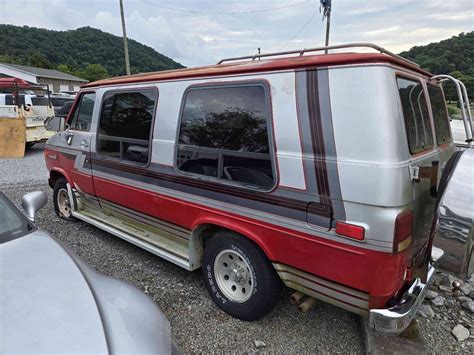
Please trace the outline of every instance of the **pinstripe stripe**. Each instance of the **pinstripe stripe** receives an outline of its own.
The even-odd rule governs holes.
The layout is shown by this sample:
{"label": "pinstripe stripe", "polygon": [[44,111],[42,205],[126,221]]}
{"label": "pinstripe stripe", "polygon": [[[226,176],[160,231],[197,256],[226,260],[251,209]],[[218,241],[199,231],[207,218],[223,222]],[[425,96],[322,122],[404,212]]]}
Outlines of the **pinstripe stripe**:
{"label": "pinstripe stripe", "polygon": [[338,170],[337,165],[337,156],[334,133],[329,83],[329,73],[328,69],[318,70],[319,81],[318,82],[318,87],[322,127],[322,134],[324,138],[325,156],[325,172],[326,172],[328,187],[328,192],[331,199],[335,220],[345,220],[345,211],[343,203]]}
{"label": "pinstripe stripe", "polygon": [[[297,93],[300,123],[307,133],[302,135],[304,155],[310,159],[305,159],[307,171],[315,172],[313,176],[308,173],[307,180],[314,178],[314,182],[321,206],[308,206],[310,212],[314,212],[315,216],[308,215],[308,221],[312,224],[323,225],[325,220],[320,218],[325,214],[316,211],[324,211],[324,204],[332,211],[332,223],[336,220],[345,220],[345,214],[337,166],[337,158],[332,120],[328,70],[323,68],[322,70],[310,70],[297,72]],[[308,181],[308,185],[312,186],[312,181]]]}

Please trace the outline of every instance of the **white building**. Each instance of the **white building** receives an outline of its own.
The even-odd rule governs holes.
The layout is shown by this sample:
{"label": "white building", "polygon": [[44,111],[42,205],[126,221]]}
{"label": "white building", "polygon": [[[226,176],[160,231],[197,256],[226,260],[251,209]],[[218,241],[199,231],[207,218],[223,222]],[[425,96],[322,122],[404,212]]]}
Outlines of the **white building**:
{"label": "white building", "polygon": [[52,93],[79,91],[81,84],[87,82],[87,80],[57,70],[40,68],[15,64],[5,63],[0,63],[0,76],[7,77],[13,77],[22,79],[34,84],[38,84],[44,86],[49,85],[49,89]]}

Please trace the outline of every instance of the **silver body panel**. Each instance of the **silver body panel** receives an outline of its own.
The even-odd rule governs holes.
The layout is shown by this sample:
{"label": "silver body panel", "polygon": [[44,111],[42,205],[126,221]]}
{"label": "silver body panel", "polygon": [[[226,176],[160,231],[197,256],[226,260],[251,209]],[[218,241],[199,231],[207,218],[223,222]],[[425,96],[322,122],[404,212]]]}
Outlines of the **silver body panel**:
{"label": "silver body panel", "polygon": [[434,243],[445,252],[444,256],[439,263],[440,267],[449,271],[462,278],[468,278],[474,271],[474,156],[474,149],[466,149],[462,154],[453,172],[439,205]]}
{"label": "silver body panel", "polygon": [[121,281],[100,275],[88,267],[76,256],[68,251],[44,231],[37,231],[0,245],[0,286],[0,353],[160,353],[171,353],[171,338],[170,325],[166,318],[148,298],[139,290]]}

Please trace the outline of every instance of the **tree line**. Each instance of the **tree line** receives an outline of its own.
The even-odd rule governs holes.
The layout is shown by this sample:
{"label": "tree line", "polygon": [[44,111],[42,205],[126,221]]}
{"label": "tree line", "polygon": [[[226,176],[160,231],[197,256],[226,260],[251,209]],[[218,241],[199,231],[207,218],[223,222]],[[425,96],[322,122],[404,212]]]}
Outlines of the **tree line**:
{"label": "tree line", "polygon": [[[92,81],[111,76],[125,75],[123,44],[122,38],[90,27],[85,27],[67,31],[56,31],[25,26],[0,25],[0,62],[19,64],[59,70]],[[182,65],[151,48],[129,38],[130,65],[132,73],[147,72],[182,68]]]}
{"label": "tree line", "polygon": [[[423,46],[416,46],[407,51],[400,53],[400,55],[417,63],[423,68],[434,74],[447,74],[461,80],[466,86],[470,100],[473,100],[474,94],[474,31],[466,33],[462,33],[445,40]],[[443,87],[447,101],[457,101],[457,96],[454,85],[446,83]]]}

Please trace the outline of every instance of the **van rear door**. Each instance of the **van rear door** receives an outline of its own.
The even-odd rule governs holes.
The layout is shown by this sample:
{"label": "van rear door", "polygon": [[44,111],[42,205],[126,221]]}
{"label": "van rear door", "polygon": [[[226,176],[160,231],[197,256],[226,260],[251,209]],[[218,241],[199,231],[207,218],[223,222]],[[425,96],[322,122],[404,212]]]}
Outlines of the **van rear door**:
{"label": "van rear door", "polygon": [[[451,139],[445,103],[441,92],[441,99],[437,89],[428,89],[421,80],[416,78],[399,76],[397,80],[404,120],[409,151],[409,167],[412,180],[413,212],[412,242],[409,250],[414,276],[424,277],[428,266],[426,262],[430,244],[430,237],[434,215],[436,199],[436,190],[441,173],[441,169],[452,154]],[[430,179],[432,169],[435,169],[433,179]],[[429,174],[420,174],[427,171]]]}

